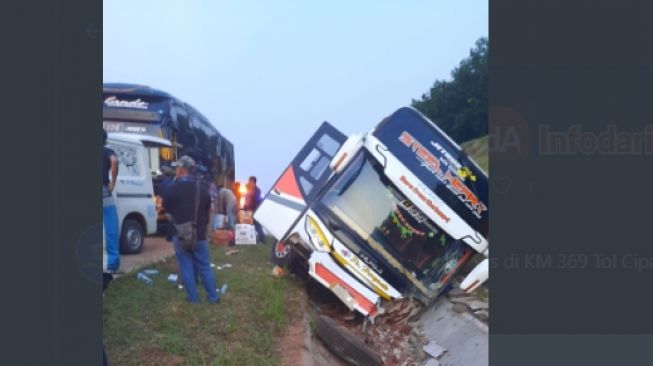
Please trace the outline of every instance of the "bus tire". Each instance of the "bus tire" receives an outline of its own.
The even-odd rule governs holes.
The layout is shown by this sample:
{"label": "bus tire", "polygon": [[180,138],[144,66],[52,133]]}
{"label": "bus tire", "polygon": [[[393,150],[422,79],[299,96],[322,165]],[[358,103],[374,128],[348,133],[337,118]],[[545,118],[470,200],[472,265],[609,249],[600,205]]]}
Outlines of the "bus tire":
{"label": "bus tire", "polygon": [[335,320],[329,317],[323,315],[318,319],[317,328],[317,334],[323,341],[326,346],[335,354],[352,365],[361,366],[379,366],[383,364],[383,360],[378,353],[368,346],[360,339],[355,335],[344,327],[339,325]]}
{"label": "bus tire", "polygon": [[271,259],[273,263],[279,266],[286,266],[291,263],[294,259],[296,255],[294,251],[291,246],[284,241],[278,241],[273,245],[271,247]]}
{"label": "bus tire", "polygon": [[120,250],[122,254],[137,254],[142,251],[145,237],[145,231],[142,225],[136,220],[128,218],[123,222],[120,240]]}

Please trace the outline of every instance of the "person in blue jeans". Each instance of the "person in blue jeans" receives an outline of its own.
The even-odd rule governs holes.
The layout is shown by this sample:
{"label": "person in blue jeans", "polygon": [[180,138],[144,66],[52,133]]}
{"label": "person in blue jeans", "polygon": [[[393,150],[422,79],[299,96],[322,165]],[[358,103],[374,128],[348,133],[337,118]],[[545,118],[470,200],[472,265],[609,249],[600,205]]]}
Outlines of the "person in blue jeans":
{"label": "person in blue jeans", "polygon": [[[119,270],[120,264],[119,241],[119,226],[117,210],[113,198],[112,192],[116,183],[119,167],[119,162],[115,153],[111,148],[107,147],[107,133],[103,128],[103,183],[102,187],[103,207],[103,293],[108,287],[113,278],[113,274]],[[103,365],[108,366],[108,360],[103,345]]]}
{"label": "person in blue jeans", "polygon": [[120,266],[119,241],[119,226],[117,210],[112,193],[116,183],[119,167],[119,161],[114,151],[107,146],[107,133],[103,129],[103,184],[102,188],[103,206],[103,225],[104,245],[103,268],[105,273],[112,273],[117,271]]}
{"label": "person in blue jeans", "polygon": [[[211,197],[205,186],[201,184],[197,185],[193,171],[195,167],[195,161],[187,156],[183,156],[172,165],[176,168],[176,180],[168,186],[163,194],[163,206],[165,210],[171,217],[174,224],[182,224],[196,219],[197,243],[194,249],[189,251],[182,248],[175,230],[175,225],[168,226],[174,231],[170,235],[179,267],[181,280],[187,295],[187,301],[194,303],[200,303],[200,298],[197,290],[196,277],[200,278],[207,295],[207,302],[219,303],[220,299],[216,289],[216,282],[210,266],[210,254],[206,238],[211,206]],[[195,211],[196,190],[199,186],[200,191],[197,211]]]}

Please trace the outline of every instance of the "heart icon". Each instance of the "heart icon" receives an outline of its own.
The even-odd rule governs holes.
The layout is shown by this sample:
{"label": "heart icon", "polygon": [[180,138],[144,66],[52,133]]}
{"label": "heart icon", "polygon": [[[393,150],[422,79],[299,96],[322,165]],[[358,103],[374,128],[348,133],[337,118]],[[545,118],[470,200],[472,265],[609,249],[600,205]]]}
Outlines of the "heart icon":
{"label": "heart icon", "polygon": [[506,176],[495,176],[490,179],[492,188],[498,193],[503,194],[504,194],[511,188],[512,184],[512,180],[510,177]]}

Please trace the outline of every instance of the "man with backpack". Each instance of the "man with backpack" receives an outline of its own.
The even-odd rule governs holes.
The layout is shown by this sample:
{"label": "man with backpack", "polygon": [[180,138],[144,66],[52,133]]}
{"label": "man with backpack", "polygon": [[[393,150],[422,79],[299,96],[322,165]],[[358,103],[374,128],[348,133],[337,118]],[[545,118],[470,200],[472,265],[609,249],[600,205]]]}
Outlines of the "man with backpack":
{"label": "man with backpack", "polygon": [[193,172],[195,168],[195,161],[187,156],[183,156],[171,165],[176,168],[176,180],[167,187],[163,195],[163,206],[165,210],[171,217],[173,225],[170,225],[172,230],[171,237],[179,267],[181,279],[187,294],[187,301],[194,303],[200,302],[196,284],[196,275],[198,275],[207,294],[207,301],[218,304],[220,300],[217,293],[215,280],[210,265],[210,257],[208,245],[206,238],[211,204],[211,197],[205,186],[198,180]]}

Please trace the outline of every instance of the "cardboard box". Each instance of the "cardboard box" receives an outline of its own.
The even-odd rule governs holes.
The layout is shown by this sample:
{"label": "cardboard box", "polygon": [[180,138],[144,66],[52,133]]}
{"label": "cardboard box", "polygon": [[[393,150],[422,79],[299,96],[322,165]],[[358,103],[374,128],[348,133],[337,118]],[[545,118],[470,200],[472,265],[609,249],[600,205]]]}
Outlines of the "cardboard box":
{"label": "cardboard box", "polygon": [[253,213],[252,211],[240,210],[238,214],[238,223],[241,224],[245,224],[252,225],[253,223]]}
{"label": "cardboard box", "polygon": [[217,245],[225,246],[230,244],[230,243],[234,241],[235,237],[235,235],[234,231],[230,230],[214,230],[213,233],[213,243]]}
{"label": "cardboard box", "polygon": [[256,244],[256,231],[254,225],[248,224],[237,224],[235,232],[235,241],[236,245],[251,245]]}

